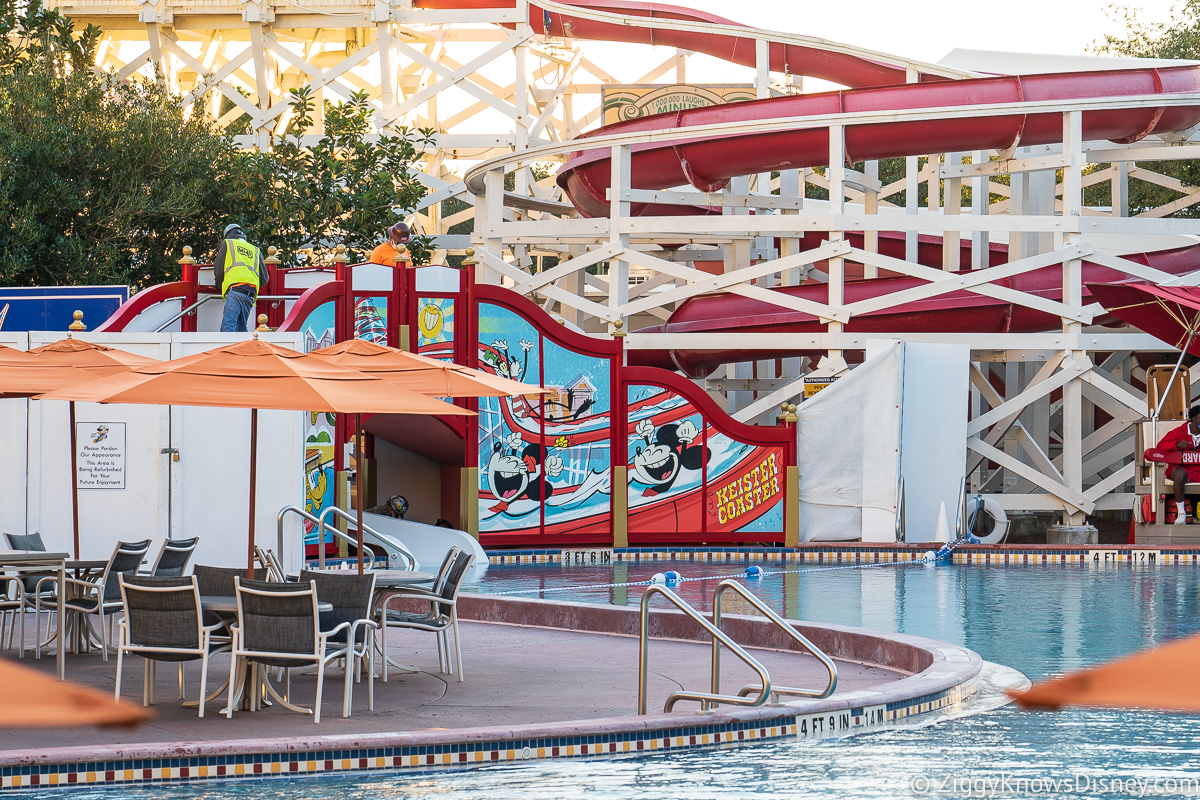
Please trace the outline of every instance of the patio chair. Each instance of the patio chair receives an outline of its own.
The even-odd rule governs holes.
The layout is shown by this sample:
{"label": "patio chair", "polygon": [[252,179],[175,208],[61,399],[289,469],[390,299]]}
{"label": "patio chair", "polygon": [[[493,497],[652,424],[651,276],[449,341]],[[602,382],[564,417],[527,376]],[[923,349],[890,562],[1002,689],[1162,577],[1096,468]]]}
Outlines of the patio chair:
{"label": "patio chair", "polygon": [[[353,683],[359,679],[364,661],[368,678],[368,709],[373,711],[375,631],[380,627],[372,617],[372,604],[377,576],[370,572],[360,575],[355,573],[341,574],[301,571],[298,584],[305,585],[311,582],[315,585],[319,601],[333,605],[333,610],[319,613],[322,631],[328,631],[328,641],[344,648],[350,642],[346,655],[346,662],[343,705],[343,716],[348,717],[352,712]],[[349,628],[344,628],[343,623],[349,623]]]}
{"label": "patio chair", "polygon": [[[39,594],[48,600],[56,597],[57,577],[54,573],[37,573],[24,573],[19,577],[22,585],[22,594],[29,609],[34,609]],[[46,547],[39,531],[31,534],[16,534],[8,533],[4,534],[10,549],[17,550],[45,552]]]}
{"label": "patio chair", "polygon": [[197,546],[199,538],[195,537],[189,539],[179,540],[165,539],[154,564],[148,574],[155,577],[178,577],[182,576]]}
{"label": "patio chair", "polygon": [[295,581],[295,576],[289,578],[283,568],[282,564],[272,549],[255,546],[255,560],[265,568],[268,576],[268,580],[280,582]]}
{"label": "patio chair", "polygon": [[[389,661],[387,657],[386,634],[386,620],[383,610],[386,601],[393,593],[389,592],[387,596],[381,598],[377,614],[380,625],[380,649],[383,656],[382,663],[382,680],[387,683],[389,674]],[[460,548],[456,546],[452,546],[447,552],[439,569],[436,574],[431,588],[433,592],[440,592],[443,587]]]}
{"label": "patio chair", "polygon": [[[241,568],[216,567],[198,564],[193,567],[193,574],[197,580],[199,591],[202,597],[232,597],[236,596],[235,579],[239,577],[245,578],[246,570]],[[254,568],[254,579],[258,581],[268,581],[268,571],[264,568]],[[204,620],[204,625],[211,625],[222,620],[219,616],[205,611]]]}
{"label": "patio chair", "polygon": [[[224,712],[231,718],[238,693],[247,692],[253,709],[257,705],[260,683],[275,701],[292,710],[313,715],[315,723],[319,723],[325,670],[328,663],[347,654],[346,645],[331,644],[330,638],[339,632],[353,627],[346,621],[324,633],[320,629],[316,583],[280,583],[242,580],[240,576],[234,579],[238,610],[238,622],[231,627],[233,638],[229,702]],[[317,666],[316,698],[312,709],[294,705],[271,685],[261,667],[278,667],[288,670],[302,666]],[[246,671],[251,673],[248,687]],[[349,715],[344,705],[343,716]]]}
{"label": "patio chair", "polygon": [[[12,649],[19,619],[21,638],[17,644],[18,657],[23,659],[24,649],[26,600],[24,594],[24,585],[22,580],[16,576],[0,575],[0,648]],[[4,643],[4,636],[7,629],[9,642]]]}
{"label": "patio chair", "polygon": [[[440,671],[447,674],[452,673],[454,665],[450,658],[448,631],[453,628],[459,681],[464,679],[463,673],[456,601],[463,582],[474,558],[473,554],[465,550],[455,555],[440,591],[430,591],[417,588],[405,589],[389,596],[384,602],[381,611],[381,623],[387,628],[403,628],[433,632],[437,635]],[[425,613],[394,610],[390,608],[396,600],[425,599],[430,603],[429,611]],[[386,663],[386,634],[384,640],[384,658]]]}
{"label": "patio chair", "polygon": [[209,663],[211,656],[230,650],[230,642],[217,640],[214,635],[223,625],[205,626],[202,621],[200,594],[194,576],[178,577],[126,576],[120,573],[118,580],[126,615],[118,624],[118,635],[115,697],[121,699],[123,661],[126,654],[142,656],[145,660],[144,671],[143,706],[154,705],[156,667],[157,661],[178,662],[181,668],[184,662],[197,660],[201,662],[199,717],[204,717]]}
{"label": "patio chair", "polygon": [[[150,539],[137,542],[118,542],[101,576],[94,581],[66,578],[69,596],[65,601],[65,608],[68,614],[76,615],[79,626],[89,626],[88,617],[94,614],[99,616],[101,645],[104,660],[107,661],[115,615],[123,608],[119,576],[135,576],[150,546]],[[64,620],[59,620],[60,639],[64,632]],[[104,623],[107,616],[109,624],[108,634],[104,633]],[[37,609],[40,613],[40,597]]]}

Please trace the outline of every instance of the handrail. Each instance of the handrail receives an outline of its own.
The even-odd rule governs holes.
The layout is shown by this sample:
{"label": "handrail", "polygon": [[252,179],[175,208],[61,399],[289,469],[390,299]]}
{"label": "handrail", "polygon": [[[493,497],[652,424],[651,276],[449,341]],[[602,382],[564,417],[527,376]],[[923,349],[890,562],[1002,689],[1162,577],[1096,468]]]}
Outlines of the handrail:
{"label": "handrail", "polygon": [[166,327],[179,320],[183,317],[197,309],[202,305],[212,299],[219,295],[211,294],[202,297],[195,303],[182,310],[158,327],[155,332],[162,332]]}
{"label": "handrail", "polygon": [[277,547],[281,562],[285,560],[284,546],[285,542],[284,533],[284,523],[285,519],[288,514],[295,514],[306,520],[311,522],[315,525],[319,525],[319,518],[298,507],[289,505],[282,508],[277,515]]}
{"label": "handrail", "polygon": [[[348,522],[357,524],[357,517],[335,505],[332,505],[322,510],[318,523],[318,541],[323,542],[325,529],[333,532],[335,536],[356,546],[358,540],[345,534],[328,524],[327,517],[332,514]],[[370,548],[365,548],[365,535],[369,533],[385,542],[394,543],[396,551],[395,555],[402,555],[408,563],[407,571],[415,571],[418,567],[418,563],[415,557],[404,545],[390,537],[385,536],[364,524],[363,529],[365,554],[370,554],[372,569],[375,561],[374,555]],[[324,547],[318,547],[319,566],[324,567]],[[389,553],[389,557],[394,554]]]}
{"label": "handrail", "polygon": [[703,712],[719,702],[756,708],[764,703],[771,691],[770,678],[765,667],[679,596],[670,590],[658,585],[651,585],[641,597],[638,714],[647,715],[647,696],[649,601],[656,594],[661,594],[687,616],[699,624],[714,637],[714,649],[718,641],[726,645],[745,663],[758,673],[762,681],[761,693],[757,699],[748,700],[743,696],[733,696],[688,692],[677,692],[669,696],[664,707],[664,712],[670,713],[678,700],[698,700]]}
{"label": "handrail", "polygon": [[906,517],[905,494],[905,483],[904,476],[901,475],[898,480],[897,487],[897,499],[895,519],[895,538],[897,542],[906,542]]}
{"label": "handrail", "polygon": [[961,540],[965,536],[967,492],[966,477],[964,476],[960,482],[960,489],[957,506],[955,529],[955,541]]}
{"label": "handrail", "polygon": [[[287,506],[280,510],[277,518],[278,536],[278,544],[281,561],[283,559],[284,535],[283,526],[285,517],[291,512],[317,525],[318,531],[318,542],[319,566],[323,569],[325,565],[324,552],[324,530],[325,526],[323,522],[324,514],[319,518],[295,506]],[[334,527],[329,527],[330,532],[336,537],[357,546],[357,540]],[[372,551],[366,548],[365,555],[369,560],[366,569],[371,570],[375,568],[375,557]]]}
{"label": "handrail", "polygon": [[[830,696],[836,689],[838,677],[836,664],[824,652],[796,630],[784,619],[736,581],[728,579],[720,582],[713,594],[713,625],[720,630],[721,622],[721,601],[726,590],[733,590],[818,659],[829,673],[829,682],[824,690],[801,689],[788,687],[771,687],[770,694],[775,701],[782,694],[816,698],[818,699]],[[719,693],[720,675],[720,651],[717,643],[714,639],[712,659],[712,682],[711,691],[715,694]],[[757,686],[749,685],[739,690],[739,696],[745,696],[758,690]]]}

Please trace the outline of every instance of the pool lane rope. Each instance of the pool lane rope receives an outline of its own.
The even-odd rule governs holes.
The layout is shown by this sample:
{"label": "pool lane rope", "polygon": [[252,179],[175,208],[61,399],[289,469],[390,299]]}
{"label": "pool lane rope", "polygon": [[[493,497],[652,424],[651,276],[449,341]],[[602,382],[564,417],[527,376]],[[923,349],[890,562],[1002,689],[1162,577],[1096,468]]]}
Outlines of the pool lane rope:
{"label": "pool lane rope", "polygon": [[[760,565],[751,565],[741,574],[745,579],[754,580],[776,575],[903,566],[934,565],[940,563],[948,563],[954,550],[963,544],[978,543],[978,539],[969,533],[955,541],[946,543],[936,551],[927,551],[919,558],[906,561],[893,561],[823,567],[810,567],[786,570],[764,570]],[[692,577],[685,576],[677,571],[672,570],[662,573],[657,573],[647,580],[640,581],[523,589],[486,593],[497,596],[574,591],[611,588],[662,585],[670,587],[689,582],[720,580],[736,576],[727,574]]]}

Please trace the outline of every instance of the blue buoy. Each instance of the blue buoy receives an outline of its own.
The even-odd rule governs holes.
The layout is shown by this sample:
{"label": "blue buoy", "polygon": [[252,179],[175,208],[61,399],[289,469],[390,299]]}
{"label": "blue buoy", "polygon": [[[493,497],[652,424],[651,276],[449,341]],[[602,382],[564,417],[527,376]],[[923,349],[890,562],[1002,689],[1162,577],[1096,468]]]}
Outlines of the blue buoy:
{"label": "blue buoy", "polygon": [[666,586],[673,586],[682,581],[683,577],[678,571],[669,571],[665,573]]}
{"label": "blue buoy", "polygon": [[762,568],[757,565],[751,565],[745,569],[744,576],[748,579],[761,579],[764,573]]}

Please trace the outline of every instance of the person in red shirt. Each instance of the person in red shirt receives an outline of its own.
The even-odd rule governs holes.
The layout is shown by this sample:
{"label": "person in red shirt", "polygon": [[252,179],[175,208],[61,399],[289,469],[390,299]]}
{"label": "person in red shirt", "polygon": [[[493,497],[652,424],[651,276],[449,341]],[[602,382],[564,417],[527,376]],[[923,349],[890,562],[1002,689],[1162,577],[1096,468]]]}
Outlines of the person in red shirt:
{"label": "person in red shirt", "polygon": [[[1188,422],[1168,432],[1158,443],[1158,449],[1166,450],[1193,451],[1200,450],[1200,404],[1189,409]],[[1179,465],[1172,468],[1168,475],[1173,484],[1176,511],[1175,524],[1185,524],[1186,518],[1184,503],[1185,483],[1200,483],[1200,465]]]}

